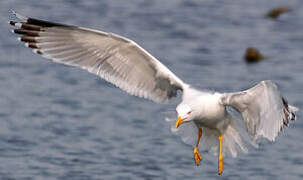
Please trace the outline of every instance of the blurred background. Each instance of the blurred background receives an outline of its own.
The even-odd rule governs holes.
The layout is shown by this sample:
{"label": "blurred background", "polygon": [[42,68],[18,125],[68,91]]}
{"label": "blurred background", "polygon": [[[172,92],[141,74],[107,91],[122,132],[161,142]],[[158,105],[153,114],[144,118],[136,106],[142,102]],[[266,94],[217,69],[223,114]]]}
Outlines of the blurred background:
{"label": "blurred background", "polygon": [[[11,33],[7,21],[14,18],[8,10],[12,9],[24,15],[51,21],[93,28],[122,35],[135,41],[157,58],[185,82],[204,89],[233,92],[250,88],[261,80],[272,79],[291,104],[303,109],[303,0],[236,0],[230,1],[208,0],[172,0],[168,1],[128,0],[103,1],[59,0],[48,1],[28,0],[9,0],[0,2],[0,152],[0,179],[9,180],[50,179],[83,180],[106,179],[217,179],[217,158],[202,152],[204,158],[199,167],[194,166],[192,147],[184,144],[179,137],[171,133],[169,124],[165,120],[166,113],[174,111],[176,105],[181,101],[179,97],[167,105],[157,105],[150,101],[131,96],[94,75],[82,70],[53,63],[33,53],[16,40],[17,36]],[[303,179],[303,173],[303,117],[298,113],[298,120],[290,125],[274,142],[263,142],[258,149],[251,149],[248,154],[241,155],[235,159],[229,157],[224,159],[225,167],[222,179]],[[247,64],[243,58],[247,47],[257,47],[266,59],[257,63]],[[274,19],[265,17],[269,10],[281,5],[288,6],[292,10]]]}

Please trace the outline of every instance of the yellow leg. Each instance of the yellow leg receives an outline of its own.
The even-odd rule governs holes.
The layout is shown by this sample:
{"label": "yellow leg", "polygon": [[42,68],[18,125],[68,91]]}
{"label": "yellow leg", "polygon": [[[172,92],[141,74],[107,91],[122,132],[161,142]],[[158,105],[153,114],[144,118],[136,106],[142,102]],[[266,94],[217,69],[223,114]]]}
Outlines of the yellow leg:
{"label": "yellow leg", "polygon": [[193,152],[194,156],[195,163],[198,167],[200,163],[200,162],[202,159],[202,157],[198,149],[198,144],[199,146],[200,139],[202,135],[202,130],[203,129],[199,128],[199,132],[197,142]]}
{"label": "yellow leg", "polygon": [[223,161],[222,146],[223,136],[221,133],[219,136],[219,141],[220,147],[219,151],[218,164],[218,174],[221,175],[223,171]]}

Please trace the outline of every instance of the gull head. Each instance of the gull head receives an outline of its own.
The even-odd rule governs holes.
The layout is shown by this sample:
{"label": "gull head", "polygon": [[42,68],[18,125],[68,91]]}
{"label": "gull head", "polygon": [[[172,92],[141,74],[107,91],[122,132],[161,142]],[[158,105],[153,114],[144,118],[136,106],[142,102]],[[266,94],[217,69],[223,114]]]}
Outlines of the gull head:
{"label": "gull head", "polygon": [[192,120],[193,118],[192,113],[192,109],[186,104],[181,104],[176,108],[177,114],[178,112],[178,117],[176,123],[176,128],[177,128],[182,124],[186,122],[188,122]]}

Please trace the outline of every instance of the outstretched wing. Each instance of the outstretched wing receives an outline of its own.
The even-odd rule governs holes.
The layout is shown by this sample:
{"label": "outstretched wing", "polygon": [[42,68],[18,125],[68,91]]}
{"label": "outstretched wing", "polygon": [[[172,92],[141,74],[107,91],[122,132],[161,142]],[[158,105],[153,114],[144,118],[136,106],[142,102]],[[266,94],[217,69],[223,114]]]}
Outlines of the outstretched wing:
{"label": "outstretched wing", "polygon": [[108,33],[91,29],[61,24],[25,17],[15,13],[16,17],[22,21],[20,22],[11,21],[8,23],[19,28],[13,30],[14,33],[23,35],[18,40],[26,42],[26,46],[33,48],[33,52],[42,55],[43,57],[51,59],[57,62],[82,68],[103,78],[129,93],[136,96],[146,98],[158,102],[163,102],[177,95],[177,90],[183,90],[184,83],[154,57],[134,42],[128,39],[112,33]]}
{"label": "outstretched wing", "polygon": [[260,137],[264,137],[272,141],[274,141],[279,132],[281,131],[284,126],[288,126],[290,120],[295,120],[296,118],[294,112],[298,110],[298,109],[289,105],[288,104],[285,98],[282,97],[276,85],[270,81],[263,81],[258,84],[252,88],[245,91],[240,92],[236,93],[227,93],[222,95],[221,100],[222,104],[233,107],[239,112],[240,112],[246,124],[247,129],[249,133],[253,136],[255,140]]}

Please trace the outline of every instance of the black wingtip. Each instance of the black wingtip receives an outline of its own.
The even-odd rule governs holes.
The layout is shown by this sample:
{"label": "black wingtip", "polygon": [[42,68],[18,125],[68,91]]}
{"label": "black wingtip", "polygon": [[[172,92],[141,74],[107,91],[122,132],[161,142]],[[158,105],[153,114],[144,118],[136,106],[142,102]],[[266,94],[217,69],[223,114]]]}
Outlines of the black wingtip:
{"label": "black wingtip", "polygon": [[292,121],[296,120],[296,115],[292,112],[291,111],[292,116],[291,119]]}
{"label": "black wingtip", "polygon": [[283,120],[283,125],[285,126],[281,126],[281,129],[283,129],[282,127],[288,126],[286,127],[288,127],[290,122],[289,121],[289,120],[293,121],[296,120],[296,116],[294,112],[291,111],[293,110],[291,110],[289,105],[287,101],[284,97],[282,97],[282,101],[284,106],[283,111],[284,115]]}
{"label": "black wingtip", "polygon": [[16,22],[14,21],[8,21],[8,25],[9,24],[13,26],[15,26]]}
{"label": "black wingtip", "polygon": [[37,50],[36,53],[42,55],[43,53],[39,50]]}
{"label": "black wingtip", "polygon": [[30,48],[37,49],[38,49],[38,48],[37,44],[29,42],[24,45]]}
{"label": "black wingtip", "polygon": [[26,34],[26,32],[24,30],[20,29],[13,29],[12,32],[18,34]]}

